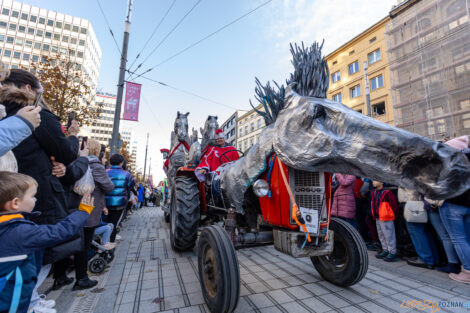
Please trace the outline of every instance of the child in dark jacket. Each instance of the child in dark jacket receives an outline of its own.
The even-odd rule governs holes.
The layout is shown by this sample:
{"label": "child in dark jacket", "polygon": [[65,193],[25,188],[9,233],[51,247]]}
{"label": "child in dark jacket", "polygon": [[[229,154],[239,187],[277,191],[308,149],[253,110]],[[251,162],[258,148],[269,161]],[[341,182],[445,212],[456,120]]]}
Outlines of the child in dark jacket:
{"label": "child in dark jacket", "polygon": [[0,305],[0,312],[27,312],[32,294],[37,278],[37,270],[34,252],[50,247],[67,240],[76,234],[86,223],[93,208],[93,200],[89,194],[84,196],[78,210],[70,215],[60,222],[54,225],[38,225],[25,218],[32,215],[36,200],[37,183],[32,177],[22,174],[7,172],[0,172]]}
{"label": "child in dark jacket", "polygon": [[382,246],[382,252],[376,255],[376,257],[385,261],[390,262],[398,261],[396,246],[396,238],[394,221],[398,213],[398,206],[396,196],[389,190],[384,190],[384,184],[381,182],[373,181],[373,185],[376,189],[371,192],[371,208],[372,214],[376,220],[377,230],[380,242]]}

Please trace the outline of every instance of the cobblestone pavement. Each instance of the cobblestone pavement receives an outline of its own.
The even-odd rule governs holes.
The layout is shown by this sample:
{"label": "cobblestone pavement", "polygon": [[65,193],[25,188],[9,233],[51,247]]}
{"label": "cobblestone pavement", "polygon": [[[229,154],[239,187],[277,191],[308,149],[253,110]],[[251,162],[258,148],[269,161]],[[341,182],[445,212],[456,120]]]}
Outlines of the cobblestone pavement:
{"label": "cobblestone pavement", "polygon": [[[236,312],[403,312],[418,311],[417,308],[406,307],[406,301],[420,300],[445,301],[459,301],[463,303],[470,301],[470,287],[452,281],[444,274],[424,269],[412,268],[402,261],[391,264],[377,260],[370,254],[370,266],[366,277],[358,284],[349,288],[343,289],[324,281],[316,271],[309,259],[297,259],[281,254],[271,246],[238,250],[241,278],[241,295]],[[139,210],[130,217],[120,233],[124,240],[118,246],[115,259],[109,270],[99,276],[91,277],[99,280],[98,287],[90,291],[71,292],[71,284],[59,291],[48,292],[48,299],[56,299],[58,312],[76,313],[83,312],[107,313],[112,312],[124,313],[137,312],[143,313],[164,311],[178,313],[201,312],[210,312],[204,303],[197,275],[197,260],[194,252],[176,253],[170,248],[168,226],[164,223],[161,208],[152,207]],[[420,312],[470,312],[470,309],[460,308],[421,308]],[[53,281],[49,278],[45,283],[43,290],[49,289]]]}

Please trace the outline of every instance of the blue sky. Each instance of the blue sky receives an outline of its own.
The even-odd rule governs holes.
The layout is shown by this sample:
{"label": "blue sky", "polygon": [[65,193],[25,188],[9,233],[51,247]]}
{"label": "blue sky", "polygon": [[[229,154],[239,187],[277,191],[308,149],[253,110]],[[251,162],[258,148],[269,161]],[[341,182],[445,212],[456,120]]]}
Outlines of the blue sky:
{"label": "blue sky", "polygon": [[[150,132],[149,155],[152,159],[152,173],[157,181],[163,177],[162,160],[159,149],[169,146],[170,136],[177,110],[191,112],[189,116],[190,127],[200,128],[208,114],[217,115],[221,123],[233,112],[232,108],[249,109],[249,98],[253,99],[255,75],[263,82],[273,79],[283,83],[291,71],[289,56],[289,42],[298,42],[302,40],[309,45],[312,41],[325,39],[324,53],[328,53],[387,15],[396,0],[274,0],[255,12],[193,48],[146,74],[149,77],[227,105],[228,107],[212,103],[142,79],[136,81],[143,84],[139,123],[122,121],[125,127],[132,128],[139,142],[138,167],[143,167],[146,133]],[[159,63],[189,45],[261,4],[267,0],[202,0],[192,12],[141,67],[147,69]],[[95,0],[68,1],[54,0],[24,0],[26,3],[90,20],[100,44],[103,56],[100,71],[99,88],[107,92],[116,93],[119,62],[119,54]],[[128,58],[128,66],[132,63],[173,0],[134,0]],[[141,61],[146,57],[198,0],[176,0],[174,6],[142,54]],[[120,48],[121,47],[126,7],[126,0],[100,0]]]}

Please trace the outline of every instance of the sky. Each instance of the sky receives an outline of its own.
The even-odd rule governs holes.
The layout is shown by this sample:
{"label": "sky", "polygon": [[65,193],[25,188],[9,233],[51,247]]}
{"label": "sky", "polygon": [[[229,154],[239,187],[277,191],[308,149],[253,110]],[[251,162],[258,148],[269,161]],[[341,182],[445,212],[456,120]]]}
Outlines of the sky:
{"label": "sky", "polygon": [[[337,48],[386,16],[397,0],[272,0],[252,13],[192,48],[150,71],[144,76],[169,84],[171,88],[140,78],[135,81],[142,84],[142,91],[138,122],[121,121],[122,127],[131,128],[138,143],[137,168],[144,168],[146,133],[149,133],[149,143],[147,168],[151,163],[151,172],[156,182],[163,178],[161,148],[169,148],[170,137],[177,111],[189,112],[189,126],[200,129],[208,115],[217,115],[220,125],[237,109],[250,110],[249,100],[254,100],[255,76],[263,82],[273,79],[283,84],[291,71],[289,43],[303,41],[309,45],[314,41],[325,40],[324,49],[325,55]],[[131,22],[128,57],[128,68],[133,63],[132,69],[146,59],[139,71],[146,70],[174,55],[186,47],[266,2],[266,0],[134,0]],[[116,94],[120,59],[120,54],[98,5],[99,1],[121,50],[127,0],[89,0],[74,1],[52,0],[23,0],[22,2],[63,13],[87,19],[91,22],[102,51],[102,59],[98,87],[102,91]],[[141,50],[171,5],[170,11],[144,50]],[[192,7],[194,8],[172,33],[168,34]],[[210,100],[202,99],[181,91],[186,91]],[[142,51],[141,56],[135,61],[137,54]]]}

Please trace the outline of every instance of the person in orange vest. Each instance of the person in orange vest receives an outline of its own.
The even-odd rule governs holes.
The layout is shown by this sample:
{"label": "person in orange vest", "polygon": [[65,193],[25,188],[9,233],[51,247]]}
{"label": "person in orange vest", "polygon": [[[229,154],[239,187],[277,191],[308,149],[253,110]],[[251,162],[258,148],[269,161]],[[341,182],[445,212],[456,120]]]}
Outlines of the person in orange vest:
{"label": "person in orange vest", "polygon": [[372,191],[371,198],[371,211],[376,220],[377,230],[380,242],[382,246],[382,252],[376,255],[376,257],[385,261],[390,262],[398,261],[396,246],[396,238],[394,221],[398,213],[398,206],[396,196],[389,190],[384,190],[384,182],[373,181],[374,190]]}

